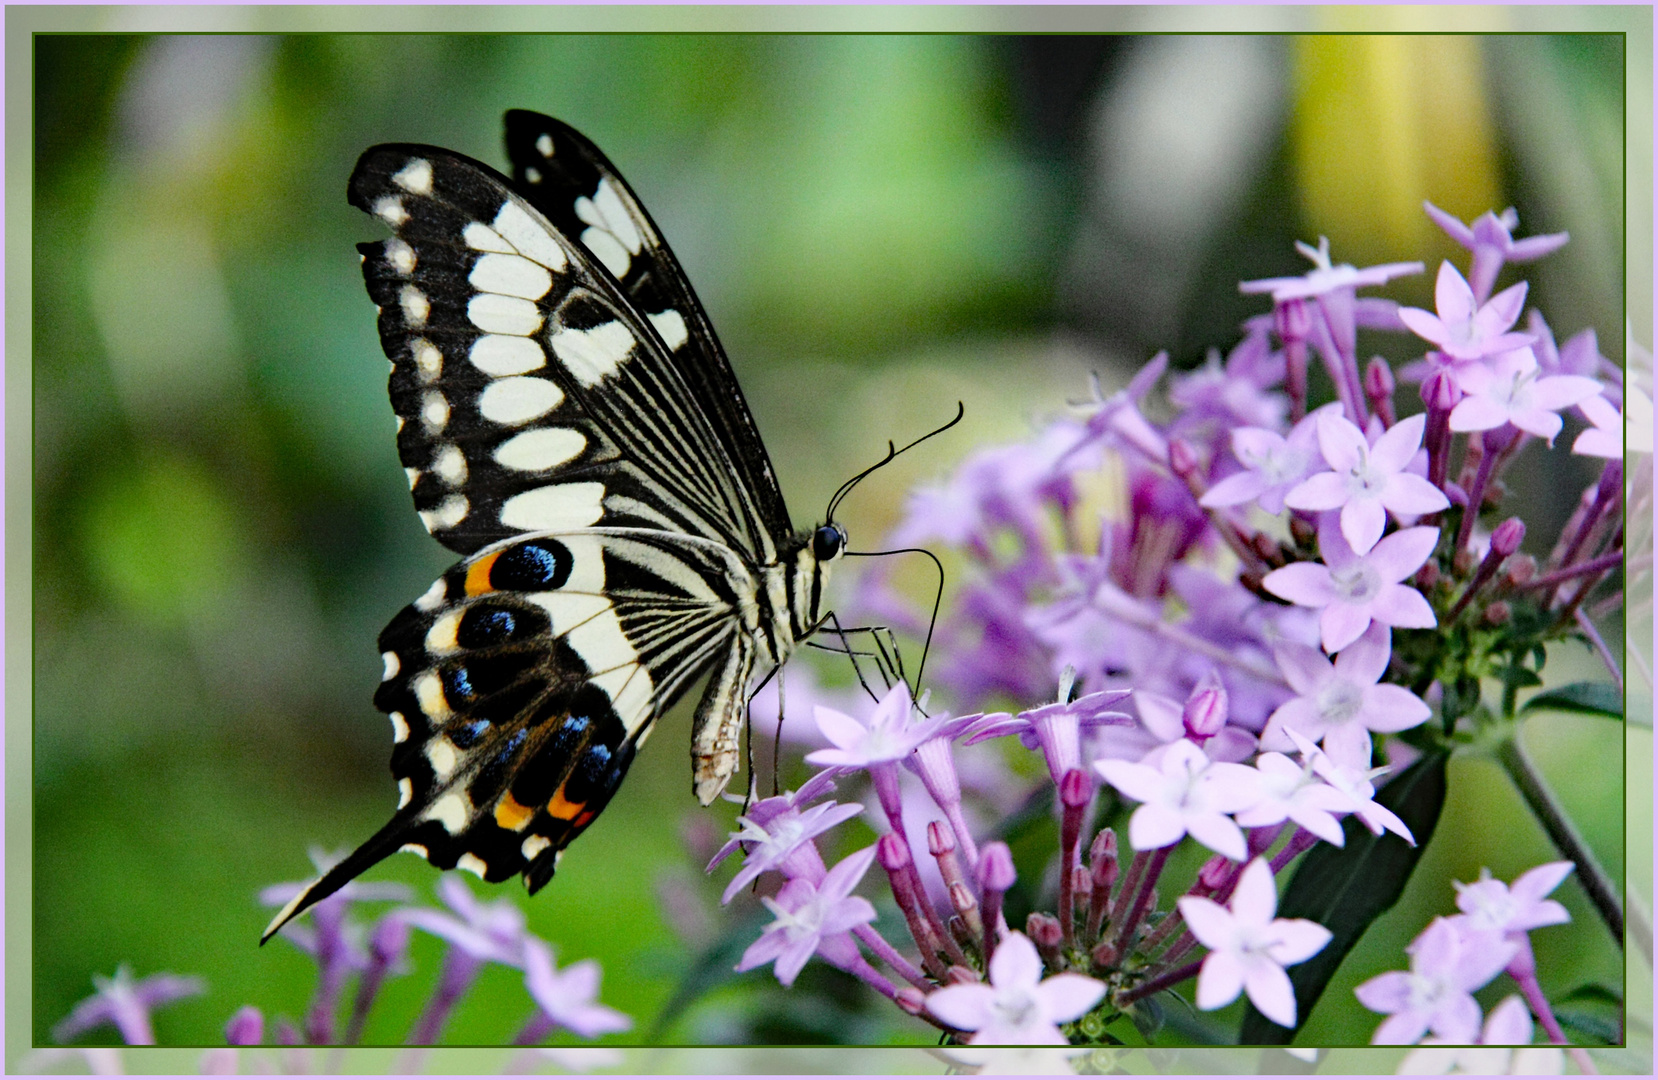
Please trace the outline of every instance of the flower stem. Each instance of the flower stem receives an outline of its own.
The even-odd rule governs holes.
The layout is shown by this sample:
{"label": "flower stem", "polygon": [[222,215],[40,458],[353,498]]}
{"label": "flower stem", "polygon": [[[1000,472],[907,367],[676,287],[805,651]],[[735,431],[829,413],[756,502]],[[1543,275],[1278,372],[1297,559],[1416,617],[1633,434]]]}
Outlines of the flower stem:
{"label": "flower stem", "polygon": [[1560,853],[1575,864],[1577,876],[1619,947],[1624,948],[1625,922],[1617,884],[1608,875],[1585,840],[1575,827],[1523,748],[1515,732],[1497,744],[1495,755]]}
{"label": "flower stem", "polygon": [[420,1046],[430,1045],[436,1041],[454,1008],[474,980],[482,962],[459,949],[451,948],[446,955],[439,986],[406,1041],[411,1045]]}
{"label": "flower stem", "polygon": [[1126,1005],[1176,985],[1196,975],[1201,967],[1202,961],[1196,960],[1145,981],[1117,998],[1117,1004]]}
{"label": "flower stem", "polygon": [[1138,924],[1144,913],[1161,872],[1173,848],[1172,844],[1167,847],[1156,849],[1148,861],[1142,881],[1139,885],[1133,904],[1118,929],[1117,943],[1119,956],[1127,956],[1135,935],[1138,931]]}
{"label": "flower stem", "polygon": [[933,985],[920,970],[911,963],[889,943],[874,928],[867,924],[861,924],[853,928],[852,933],[883,961],[904,979],[920,990],[929,991],[933,989]]}
{"label": "flower stem", "polygon": [[1625,553],[1620,549],[1577,564],[1559,569],[1532,579],[1519,587],[1523,589],[1545,588],[1588,575],[1597,574],[1622,565]]}

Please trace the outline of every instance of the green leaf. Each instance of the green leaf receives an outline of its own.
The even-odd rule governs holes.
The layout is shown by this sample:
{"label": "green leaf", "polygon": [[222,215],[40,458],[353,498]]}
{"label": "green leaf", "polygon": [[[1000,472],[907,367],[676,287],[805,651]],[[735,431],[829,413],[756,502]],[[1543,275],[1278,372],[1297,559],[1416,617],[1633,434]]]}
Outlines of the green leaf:
{"label": "green leaf", "polygon": [[[1432,835],[1445,801],[1447,750],[1429,752],[1382,788],[1375,801],[1397,813],[1418,841],[1414,848],[1390,832],[1377,838],[1353,815],[1345,823],[1345,847],[1337,848],[1322,842],[1309,851],[1283,894],[1278,911],[1279,918],[1310,918],[1332,931],[1332,939],[1318,954],[1288,971],[1296,995],[1298,1020],[1303,1023],[1348,952],[1368,927],[1397,901]],[[1246,1010],[1238,1042],[1245,1045],[1288,1044],[1296,1033],[1269,1020],[1250,1005]]]}
{"label": "green leaf", "polygon": [[1528,699],[1521,708],[1521,714],[1544,710],[1580,714],[1597,715],[1620,719],[1625,715],[1622,696],[1614,685],[1597,682],[1579,682],[1538,694]]}

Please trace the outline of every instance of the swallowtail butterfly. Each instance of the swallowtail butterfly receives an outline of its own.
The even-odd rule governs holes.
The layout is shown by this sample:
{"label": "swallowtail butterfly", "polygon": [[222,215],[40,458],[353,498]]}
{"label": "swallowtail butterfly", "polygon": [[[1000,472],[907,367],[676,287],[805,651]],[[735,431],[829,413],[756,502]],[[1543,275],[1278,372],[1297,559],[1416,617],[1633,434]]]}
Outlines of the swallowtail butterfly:
{"label": "swallowtail butterfly", "polygon": [[399,807],[388,824],[284,907],[264,936],[400,848],[497,883],[520,873],[532,894],[549,882],[562,851],[605,807],[655,722],[700,676],[710,675],[695,713],[691,750],[695,795],[706,806],[726,788],[736,769],[751,677],[782,663],[819,625],[828,567],[845,551],[846,532],[833,523],[797,534],[731,367],[677,260],[619,172],[591,142],[560,121],[517,109],[505,114],[511,180],[482,163],[430,145],[384,144],[365,151],[348,182],[350,203],[390,225],[393,239],[359,246],[390,374],[399,450],[419,516],[433,536],[464,558],[391,621],[378,640],[386,667],[374,704],[391,718]]}

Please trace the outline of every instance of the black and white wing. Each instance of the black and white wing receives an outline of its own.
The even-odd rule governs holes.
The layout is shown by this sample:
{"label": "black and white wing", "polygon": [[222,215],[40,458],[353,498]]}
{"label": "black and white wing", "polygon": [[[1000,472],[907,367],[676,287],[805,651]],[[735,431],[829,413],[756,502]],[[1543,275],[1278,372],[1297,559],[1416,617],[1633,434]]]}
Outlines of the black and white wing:
{"label": "black and white wing", "polygon": [[400,424],[398,447],[420,516],[435,537],[463,555],[524,532],[594,527],[639,527],[681,532],[719,542],[760,563],[772,561],[772,533],[760,505],[782,505],[773,481],[768,495],[757,495],[741,477],[722,414],[705,411],[701,382],[730,383],[729,369],[702,381],[695,366],[674,359],[665,339],[683,335],[681,318],[641,312],[585,247],[564,235],[502,176],[479,162],[430,146],[384,144],[363,154],[349,182],[350,202],[392,226],[394,239],[360,246],[368,290],[378,306],[381,342],[393,365],[389,392]]}
{"label": "black and white wing", "polygon": [[779,543],[794,532],[773,468],[727,358],[689,281],[656,225],[619,172],[590,140],[560,120],[527,110],[509,110],[506,115],[506,148],[516,188],[566,236],[575,237],[610,272],[637,308],[662,330],[673,361],[705,416],[710,417],[742,484],[771,540]]}

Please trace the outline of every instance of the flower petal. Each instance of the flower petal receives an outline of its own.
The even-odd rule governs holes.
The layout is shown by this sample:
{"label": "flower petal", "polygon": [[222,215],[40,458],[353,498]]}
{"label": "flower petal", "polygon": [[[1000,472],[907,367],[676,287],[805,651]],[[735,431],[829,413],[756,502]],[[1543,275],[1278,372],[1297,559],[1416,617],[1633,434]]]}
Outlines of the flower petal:
{"label": "flower petal", "polygon": [[1332,510],[1345,505],[1350,496],[1347,484],[1343,477],[1334,472],[1320,472],[1292,487],[1284,496],[1285,505],[1295,509],[1310,511]]}
{"label": "flower petal", "polygon": [[1017,932],[1009,932],[997,947],[991,959],[988,970],[991,984],[999,990],[1014,988],[1033,988],[1039,983],[1042,971],[1042,962],[1034,945],[1026,936]]}
{"label": "flower petal", "polygon": [[1244,974],[1242,965],[1237,957],[1229,952],[1212,952],[1204,960],[1200,969],[1196,997],[1196,1003],[1200,1009],[1210,1010],[1222,1007],[1235,1000],[1244,987]]}
{"label": "flower petal", "polygon": [[1412,516],[1435,512],[1449,508],[1450,502],[1442,490],[1424,478],[1405,472],[1400,472],[1390,477],[1380,496],[1381,503],[1396,516]]}
{"label": "flower petal", "polygon": [[1412,628],[1429,628],[1438,625],[1430,605],[1417,589],[1401,584],[1384,585],[1370,607],[1372,617],[1393,627]]}
{"label": "flower petal", "polygon": [[1104,995],[1106,986],[1098,980],[1074,973],[1062,973],[1042,981],[1035,989],[1034,994],[1047,1020],[1053,1023],[1065,1023],[1085,1015]]}
{"label": "flower petal", "polygon": [[982,984],[961,984],[943,988],[928,995],[925,1000],[927,1010],[935,1017],[949,1026],[966,1031],[977,1031],[991,1022],[996,991]]}
{"label": "flower petal", "polygon": [[1376,498],[1352,498],[1342,507],[1340,517],[1343,536],[1358,555],[1368,554],[1381,537],[1386,524],[1386,513],[1381,503]]}
{"label": "flower petal", "polygon": [[1260,961],[1250,965],[1245,974],[1245,986],[1250,1000],[1263,1015],[1281,1027],[1294,1028],[1296,1019],[1296,1000],[1290,980],[1282,968],[1270,962]]}
{"label": "flower petal", "polygon": [[1320,564],[1308,562],[1296,562],[1271,572],[1262,579],[1262,586],[1273,594],[1300,606],[1313,607],[1324,607],[1332,602],[1336,597],[1329,568]]}
{"label": "flower petal", "polygon": [[1206,898],[1189,896],[1178,899],[1178,908],[1193,935],[1199,942],[1212,950],[1225,949],[1231,944],[1235,926],[1234,915],[1220,904]]}
{"label": "flower petal", "polygon": [[1276,919],[1273,925],[1279,936],[1279,942],[1269,948],[1268,953],[1275,962],[1283,966],[1288,966],[1305,961],[1322,950],[1333,937],[1330,930],[1309,919]]}

